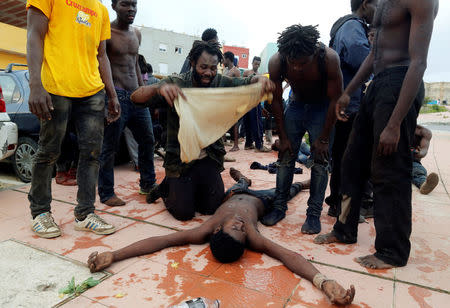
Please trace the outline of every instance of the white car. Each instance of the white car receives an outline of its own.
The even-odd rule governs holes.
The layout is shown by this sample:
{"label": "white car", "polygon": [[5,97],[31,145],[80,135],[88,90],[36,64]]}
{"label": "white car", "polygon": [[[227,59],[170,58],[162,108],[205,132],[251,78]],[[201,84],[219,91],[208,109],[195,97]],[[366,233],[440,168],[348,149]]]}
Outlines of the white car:
{"label": "white car", "polygon": [[0,112],[0,161],[1,161],[10,156],[13,155],[17,147],[18,139],[18,130],[17,125],[10,120],[9,115],[5,112]]}

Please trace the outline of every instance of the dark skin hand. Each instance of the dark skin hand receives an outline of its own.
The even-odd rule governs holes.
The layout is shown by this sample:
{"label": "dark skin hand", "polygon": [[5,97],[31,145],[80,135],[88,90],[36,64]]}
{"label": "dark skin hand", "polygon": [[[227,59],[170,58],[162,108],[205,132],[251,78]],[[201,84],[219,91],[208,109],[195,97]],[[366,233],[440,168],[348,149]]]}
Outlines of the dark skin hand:
{"label": "dark skin hand", "polygon": [[390,155],[397,151],[400,134],[400,127],[416,96],[426,68],[429,45],[433,29],[434,20],[437,15],[439,7],[439,0],[399,0],[395,2],[386,0],[380,0],[374,19],[375,36],[373,49],[354,78],[350,83],[345,91],[344,96],[340,101],[340,107],[336,111],[338,119],[347,102],[347,97],[365,82],[372,72],[376,74],[390,67],[401,66],[408,66],[408,68],[396,106],[385,128],[381,133],[377,150],[378,155]]}
{"label": "dark skin hand", "polygon": [[27,14],[27,59],[30,77],[30,85],[29,108],[32,113],[42,120],[51,120],[51,111],[53,111],[53,106],[50,95],[44,88],[41,81],[41,68],[43,60],[43,55],[44,39],[48,29],[48,18],[39,10],[34,7],[29,7]]}
{"label": "dark skin hand", "polygon": [[[264,215],[264,206],[258,198],[248,195],[234,195],[220,206],[212,217],[200,226],[190,230],[181,231],[162,236],[151,237],[137,242],[116,251],[99,253],[95,252],[91,253],[88,259],[88,266],[92,272],[101,271],[115,262],[137,256],[153,253],[169,247],[193,244],[203,244],[207,242],[211,234],[222,230],[239,241],[245,241],[249,249],[261,252],[281,261],[291,271],[312,282],[314,277],[319,271],[309,262],[299,254],[283,247],[261,235],[257,228],[257,220]],[[347,290],[334,281],[328,281],[323,284],[323,291],[333,304],[350,304],[354,298],[355,290],[353,285]],[[309,182],[303,182],[304,186],[308,188]]]}
{"label": "dark skin hand", "polygon": [[[287,137],[284,126],[282,99],[282,82],[286,79],[289,83],[292,89],[293,93],[306,99],[314,100],[314,98],[323,97],[320,86],[321,77],[318,66],[318,56],[317,52],[313,55],[308,57],[301,57],[297,59],[287,60],[286,76],[281,76],[281,55],[278,53],[271,57],[269,64],[269,70],[270,78],[275,84],[275,88],[272,106],[274,116],[279,130],[280,142],[280,156],[287,152],[293,156],[291,143]],[[336,103],[343,91],[343,83],[339,57],[332,49],[326,47],[326,55],[325,59],[327,72],[327,91],[326,95],[330,101],[325,124],[319,137],[312,145],[311,149],[316,159],[324,161],[329,159],[329,137],[335,123],[336,119],[335,115]]]}
{"label": "dark skin hand", "polygon": [[419,160],[423,158],[427,155],[430,144],[430,143],[432,136],[432,132],[428,129],[418,124],[415,131],[415,135],[420,138],[420,140],[419,145],[416,146],[414,155]]}

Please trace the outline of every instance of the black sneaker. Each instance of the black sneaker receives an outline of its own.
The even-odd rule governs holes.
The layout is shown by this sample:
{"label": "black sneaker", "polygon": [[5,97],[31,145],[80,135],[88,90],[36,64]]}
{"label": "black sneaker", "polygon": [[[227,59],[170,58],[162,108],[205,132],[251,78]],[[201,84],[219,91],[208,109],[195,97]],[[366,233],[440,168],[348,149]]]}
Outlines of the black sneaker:
{"label": "black sneaker", "polygon": [[150,204],[155,202],[156,201],[161,197],[160,186],[161,185],[155,184],[151,189],[146,196],[146,202]]}
{"label": "black sneaker", "polygon": [[338,211],[336,207],[334,206],[330,206],[327,213],[329,217],[330,216],[333,217],[338,217]]}
{"label": "black sneaker", "polygon": [[302,233],[307,234],[316,234],[320,233],[321,229],[320,217],[311,215],[307,215],[305,222],[302,226],[301,231]]}

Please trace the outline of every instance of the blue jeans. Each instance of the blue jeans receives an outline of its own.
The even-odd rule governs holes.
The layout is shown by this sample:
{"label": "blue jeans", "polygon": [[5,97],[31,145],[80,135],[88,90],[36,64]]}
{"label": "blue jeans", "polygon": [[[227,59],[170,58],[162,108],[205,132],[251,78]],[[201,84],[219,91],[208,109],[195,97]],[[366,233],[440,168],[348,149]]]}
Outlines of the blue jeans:
{"label": "blue jeans", "polygon": [[54,165],[60,155],[62,142],[65,136],[68,122],[71,117],[78,137],[79,159],[77,173],[78,190],[77,197],[77,205],[74,210],[76,219],[84,220],[87,215],[94,212],[95,191],[99,167],[98,158],[101,150],[103,135],[104,123],[105,91],[102,90],[93,96],[82,98],[71,98],[53,95],[51,97],[54,109],[51,113],[52,120],[41,120],[41,124],[38,150],[35,158],[30,191],[28,197],[33,218],[40,214],[51,211],[50,203],[52,199],[51,190],[51,182]]}
{"label": "blue jeans", "polygon": [[[296,160],[304,134],[308,132],[311,144],[319,137],[323,129],[326,119],[329,104],[327,101],[308,104],[303,102],[293,101],[287,106],[284,116],[285,129],[289,140],[292,146],[293,154],[286,152],[281,158],[280,167],[278,168],[276,184],[276,196],[273,207],[286,211],[287,205],[289,190],[293,180],[293,174]],[[314,157],[314,153],[312,153],[311,158],[313,162],[311,169],[311,179],[310,196],[308,200],[308,204],[307,215],[320,216],[326,188],[328,183],[328,171],[329,167],[327,161],[320,161]],[[330,136],[330,150],[332,145],[332,136]]]}
{"label": "blue jeans", "polygon": [[131,92],[123,90],[116,89],[121,108],[121,116],[119,120],[105,127],[104,137],[102,151],[100,157],[99,185],[98,190],[101,202],[104,202],[114,196],[114,158],[116,150],[119,144],[120,138],[125,126],[129,128],[138,144],[138,163],[140,175],[140,187],[145,190],[156,183],[153,156],[154,158],[154,138],[150,113],[148,108],[143,108],[137,107],[131,102],[130,98]]}
{"label": "blue jeans", "polygon": [[420,188],[422,185],[426,180],[427,176],[427,171],[420,162],[413,161],[412,176],[412,182],[416,187]]}
{"label": "blue jeans", "polygon": [[258,150],[263,147],[262,138],[262,132],[261,134],[262,129],[261,108],[260,104],[244,115],[243,119],[245,127],[246,139],[245,146],[251,146],[255,141],[255,146]]}
{"label": "blue jeans", "polygon": [[310,147],[307,143],[303,142],[302,142],[300,146],[300,149],[298,153],[297,162],[302,163],[300,164],[306,165],[310,155],[311,155],[310,148]]}

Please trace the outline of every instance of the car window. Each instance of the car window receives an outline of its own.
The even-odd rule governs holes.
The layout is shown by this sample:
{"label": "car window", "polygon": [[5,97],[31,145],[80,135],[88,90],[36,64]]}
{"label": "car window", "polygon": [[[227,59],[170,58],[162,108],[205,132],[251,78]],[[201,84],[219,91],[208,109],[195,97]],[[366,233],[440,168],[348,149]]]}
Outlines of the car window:
{"label": "car window", "polygon": [[1,77],[0,75],[0,85],[2,88],[5,103],[8,104],[20,102],[21,96],[20,90],[16,83],[12,77],[6,75],[2,75]]}

